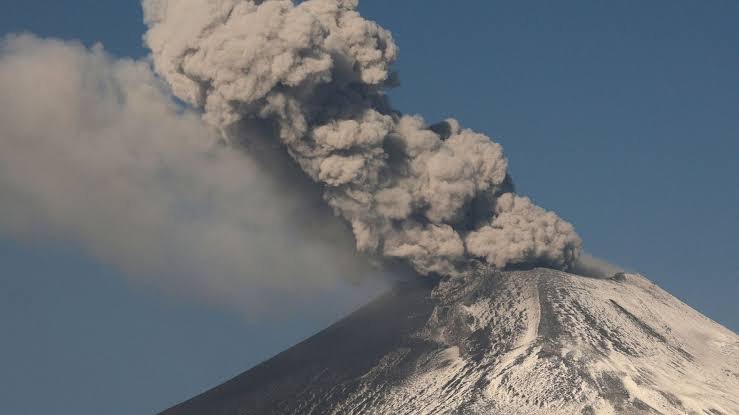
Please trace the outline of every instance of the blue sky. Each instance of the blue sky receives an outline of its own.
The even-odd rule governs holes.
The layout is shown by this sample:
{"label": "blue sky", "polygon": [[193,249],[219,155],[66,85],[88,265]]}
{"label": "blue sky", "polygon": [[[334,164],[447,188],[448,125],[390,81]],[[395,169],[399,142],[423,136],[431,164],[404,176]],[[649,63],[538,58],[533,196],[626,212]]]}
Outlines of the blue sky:
{"label": "blue sky", "polygon": [[[438,0],[411,1],[365,0],[360,7],[363,14],[391,30],[400,46],[401,87],[390,95],[398,109],[434,120],[453,116],[466,125],[493,137],[505,147],[518,190],[575,224],[589,252],[646,276],[693,307],[735,331],[739,329],[739,240],[739,164],[739,3],[731,0],[704,2],[677,0],[631,1],[488,1],[456,3]],[[122,275],[73,247],[53,241],[17,241],[0,234],[0,411],[4,413],[116,414],[153,413],[236,374],[327,325],[358,304],[320,305],[299,316],[276,322],[253,319],[170,298],[130,285]],[[145,56],[140,38],[144,30],[137,2],[76,0],[23,2],[5,0],[0,18],[0,34],[25,31],[92,44],[99,41],[116,56]]]}

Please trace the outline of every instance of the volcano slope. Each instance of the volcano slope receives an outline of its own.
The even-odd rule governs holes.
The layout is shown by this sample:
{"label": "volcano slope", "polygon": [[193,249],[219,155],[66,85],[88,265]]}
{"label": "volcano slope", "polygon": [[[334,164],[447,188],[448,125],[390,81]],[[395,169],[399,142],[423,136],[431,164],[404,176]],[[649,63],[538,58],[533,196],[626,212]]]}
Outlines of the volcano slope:
{"label": "volcano slope", "polygon": [[547,269],[501,272],[479,267],[466,278],[429,283],[407,283],[318,334],[212,390],[163,412],[167,415],[340,414],[476,414],[526,415],[547,414],[676,414],[739,415],[739,336],[698,313],[640,275],[619,273],[608,279],[593,279]]}

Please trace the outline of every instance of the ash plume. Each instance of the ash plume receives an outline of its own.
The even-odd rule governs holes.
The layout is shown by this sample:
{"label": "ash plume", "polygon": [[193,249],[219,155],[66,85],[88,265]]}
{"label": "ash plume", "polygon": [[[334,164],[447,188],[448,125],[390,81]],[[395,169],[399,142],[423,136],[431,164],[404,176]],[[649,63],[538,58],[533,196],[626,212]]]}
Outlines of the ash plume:
{"label": "ash plume", "polygon": [[581,251],[581,241],[570,224],[513,192],[502,147],[484,135],[462,127],[453,118],[431,126],[418,116],[400,114],[390,104],[384,92],[398,83],[391,67],[399,51],[389,31],[359,15],[357,0],[309,0],[296,3],[289,0],[142,0],[148,31],[145,36],[157,72],[166,80],[177,97],[203,111],[203,118],[222,133],[231,144],[249,146],[248,130],[255,124],[267,125],[275,142],[280,144],[305,173],[322,188],[325,201],[351,225],[359,252],[408,261],[420,274],[456,274],[475,258],[499,268],[538,265],[570,270]]}
{"label": "ash plume", "polygon": [[370,267],[354,253],[352,233],[329,212],[324,216],[307,193],[285,183],[288,178],[265,173],[251,155],[219,144],[220,136],[191,111],[178,108],[147,62],[112,58],[98,46],[88,49],[78,43],[38,38],[27,34],[0,39],[0,206],[0,235],[33,240],[50,239],[78,245],[81,249],[135,277],[132,281],[164,292],[251,315],[269,310],[271,315],[323,295],[351,303],[363,290],[336,289],[347,277],[369,272]]}

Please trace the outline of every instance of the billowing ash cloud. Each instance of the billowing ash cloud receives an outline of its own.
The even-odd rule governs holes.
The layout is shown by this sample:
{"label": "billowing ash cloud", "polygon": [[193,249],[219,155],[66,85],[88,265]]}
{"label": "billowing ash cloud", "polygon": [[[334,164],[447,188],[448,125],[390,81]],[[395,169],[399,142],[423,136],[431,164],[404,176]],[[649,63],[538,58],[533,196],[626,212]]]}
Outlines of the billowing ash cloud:
{"label": "billowing ash cloud", "polygon": [[272,303],[285,307],[335,289],[337,280],[364,270],[364,264],[356,258],[351,231],[338,228],[332,213],[321,215],[304,193],[264,173],[262,167],[243,152],[218,144],[219,136],[194,113],[178,109],[146,62],[113,59],[97,48],[90,50],[76,44],[23,35],[7,38],[0,45],[0,235],[53,237],[75,242],[99,258],[139,278],[134,281],[250,313]]}
{"label": "billowing ash cloud", "polygon": [[204,120],[221,130],[231,143],[249,142],[242,132],[253,124],[267,125],[301,169],[324,189],[324,199],[351,224],[359,251],[407,260],[421,273],[453,274],[474,257],[499,267],[538,265],[569,269],[579,254],[581,242],[570,224],[514,193],[501,146],[483,135],[461,127],[455,119],[430,126],[419,116],[401,115],[391,107],[383,92],[397,81],[390,68],[399,52],[389,32],[357,14],[357,0],[308,0],[295,4],[289,0],[142,0],[149,30],[144,38],[152,51],[155,67],[179,98],[204,110]]}

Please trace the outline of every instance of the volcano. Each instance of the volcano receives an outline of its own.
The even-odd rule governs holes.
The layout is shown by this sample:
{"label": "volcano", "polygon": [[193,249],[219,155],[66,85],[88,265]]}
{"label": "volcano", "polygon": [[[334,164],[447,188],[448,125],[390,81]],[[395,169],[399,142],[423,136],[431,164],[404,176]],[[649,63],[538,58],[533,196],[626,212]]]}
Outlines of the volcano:
{"label": "volcano", "polygon": [[555,414],[678,414],[739,415],[739,336],[695,311],[639,274],[620,273],[600,280],[542,268],[524,271],[499,271],[480,265],[462,278],[405,283],[323,331],[221,385],[165,411],[163,415],[336,414],[482,414],[520,415]]}

